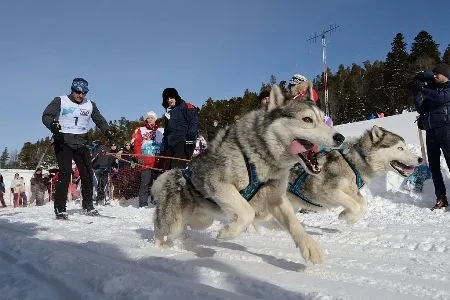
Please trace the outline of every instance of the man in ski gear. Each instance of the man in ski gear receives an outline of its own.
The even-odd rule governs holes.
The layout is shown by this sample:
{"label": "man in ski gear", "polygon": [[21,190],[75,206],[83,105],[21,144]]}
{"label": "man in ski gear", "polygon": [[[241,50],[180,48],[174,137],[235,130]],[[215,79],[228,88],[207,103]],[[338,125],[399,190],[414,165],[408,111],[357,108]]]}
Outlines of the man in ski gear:
{"label": "man in ski gear", "polygon": [[[164,117],[164,122],[165,126],[164,131],[163,142],[164,156],[185,159],[189,159],[192,157],[195,147],[195,143],[198,133],[198,126],[199,122],[198,113],[198,109],[190,103],[186,102],[179,96],[178,91],[174,88],[165,88],[162,94],[163,101],[162,105],[166,110]],[[163,169],[182,168],[186,167],[186,161],[174,159],[168,159]]]}
{"label": "man in ski gear", "polygon": [[82,204],[84,211],[87,215],[98,215],[98,211],[94,208],[93,204],[92,169],[90,152],[88,148],[87,135],[91,119],[107,137],[111,144],[113,140],[113,135],[106,120],[101,114],[94,102],[86,98],[86,95],[89,91],[88,82],[82,78],[75,78],[72,83],[70,94],[54,98],[45,109],[42,116],[42,122],[53,134],[55,155],[58,163],[59,171],[59,177],[55,188],[54,199],[54,209],[57,219],[67,219],[66,207],[68,187],[71,178],[72,164],[72,159],[74,160],[79,170],[81,181],[83,200]]}
{"label": "man in ski gear", "polygon": [[450,70],[450,66],[442,63],[437,65],[431,72],[420,72],[415,76],[413,82],[408,86],[412,89],[414,104],[419,114],[423,129],[426,130],[426,144],[430,170],[431,170],[433,183],[435,188],[436,203],[431,210],[444,208],[448,206],[448,202],[446,194],[446,189],[441,172],[440,157],[442,151],[448,167],[450,168]]}

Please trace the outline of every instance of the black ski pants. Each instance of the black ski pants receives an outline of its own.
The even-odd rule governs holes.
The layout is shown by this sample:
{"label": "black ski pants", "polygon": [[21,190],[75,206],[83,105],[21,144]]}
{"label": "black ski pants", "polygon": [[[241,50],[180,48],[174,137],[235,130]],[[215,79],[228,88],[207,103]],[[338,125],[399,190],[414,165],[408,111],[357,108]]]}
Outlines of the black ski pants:
{"label": "black ski pants", "polygon": [[59,176],[58,181],[55,186],[54,201],[54,205],[55,213],[66,211],[66,207],[68,188],[71,179],[72,167],[72,159],[74,160],[78,169],[81,180],[81,190],[83,199],[82,203],[83,209],[89,210],[93,209],[93,184],[92,186],[93,173],[91,163],[91,155],[88,148],[85,146],[80,146],[74,149],[65,144],[59,140],[55,140],[54,144],[54,148],[59,170]]}
{"label": "black ski pants", "polygon": [[444,182],[440,164],[441,150],[446,161],[447,165],[450,170],[450,126],[445,126],[426,130],[426,145],[429,164],[430,169],[432,174],[432,178],[435,189],[435,194],[437,198],[442,196],[446,196],[446,188]]}

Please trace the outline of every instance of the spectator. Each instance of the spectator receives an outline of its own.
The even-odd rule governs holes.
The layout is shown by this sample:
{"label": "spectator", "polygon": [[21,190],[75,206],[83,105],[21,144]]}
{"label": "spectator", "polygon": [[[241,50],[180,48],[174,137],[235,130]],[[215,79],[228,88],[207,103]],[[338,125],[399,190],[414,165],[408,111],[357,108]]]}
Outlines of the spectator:
{"label": "spectator", "polygon": [[132,143],[127,141],[124,145],[123,149],[121,149],[118,153],[119,161],[118,165],[119,169],[119,171],[126,167],[130,167],[133,166],[134,168],[133,154],[133,150]]}
{"label": "spectator", "polygon": [[3,208],[7,207],[6,206],[4,199],[5,189],[5,185],[3,179],[3,177],[0,173],[0,201]]}
{"label": "spectator", "polygon": [[15,208],[18,207],[22,206],[22,193],[23,193],[25,189],[23,180],[20,179],[20,176],[17,172],[14,176],[13,180],[11,182],[11,191],[13,195],[14,206]]}
{"label": "spectator", "polygon": [[207,143],[205,139],[202,135],[199,135],[196,141],[196,146],[194,150],[193,157],[197,156],[198,155],[202,152],[207,148]]}
{"label": "spectator", "polygon": [[214,120],[212,126],[213,127],[209,127],[207,133],[208,142],[211,142],[215,137],[220,128],[218,126],[218,120]]}
{"label": "spectator", "polygon": [[267,107],[269,103],[270,95],[270,91],[264,90],[262,91],[261,91],[258,97],[260,107],[267,108]]}
{"label": "spectator", "polygon": [[162,105],[166,110],[164,117],[165,130],[164,131],[163,142],[164,156],[181,159],[183,160],[173,159],[167,159],[165,165],[164,169],[183,168],[187,165],[185,160],[188,160],[192,157],[198,132],[198,109],[193,105],[182,100],[175,88],[165,88],[162,94],[163,101]]}
{"label": "spectator", "polygon": [[85,97],[89,91],[88,82],[82,78],[75,78],[72,83],[70,94],[54,98],[44,111],[42,117],[42,122],[53,134],[55,154],[59,169],[59,178],[55,188],[54,199],[54,211],[57,219],[68,219],[66,208],[68,189],[71,177],[71,161],[74,160],[78,168],[81,180],[83,201],[82,204],[83,210],[86,215],[95,216],[100,215],[93,205],[92,169],[90,152],[87,146],[87,134],[91,118],[99,129],[107,136],[108,140],[112,143],[113,135],[106,120],[101,114],[94,102]]}
{"label": "spectator", "polygon": [[294,74],[290,81],[288,85],[292,98],[292,99],[296,100],[301,101],[305,99],[312,100],[318,104],[319,98],[318,93],[313,87],[312,82],[302,75],[298,74]]}
{"label": "spectator", "polygon": [[156,156],[159,155],[161,144],[163,137],[160,131],[158,131],[159,127],[156,123],[157,117],[156,113],[150,110],[144,117],[144,124],[135,130],[132,136],[132,141],[134,149],[134,153],[136,154],[137,163],[141,166],[140,171],[139,205],[139,207],[144,207],[148,206],[149,189],[156,175],[155,169],[157,164],[157,160]]}
{"label": "spectator", "polygon": [[410,86],[413,92],[413,96],[414,104],[420,116],[420,120],[422,129],[426,130],[426,144],[429,163],[435,190],[436,199],[436,203],[431,210],[444,208],[448,206],[448,202],[446,194],[446,188],[443,179],[440,162],[440,156],[442,151],[448,167],[450,168],[450,84],[449,80],[450,76],[450,66],[446,64],[439,64],[430,72],[421,72],[416,75]]}
{"label": "spectator", "polygon": [[137,172],[134,169],[136,164],[134,161],[133,148],[131,142],[126,142],[123,148],[118,152],[119,164],[118,176],[113,180],[114,188],[114,196],[119,199],[123,198],[128,199],[138,196],[138,193],[134,189],[135,183],[139,181]]}
{"label": "spectator", "polygon": [[33,175],[33,176],[30,181],[30,188],[31,194],[30,201],[30,205],[34,203],[36,200],[36,206],[40,206],[44,205],[44,200],[45,192],[47,189],[46,183],[42,173],[42,168],[38,167]]}
{"label": "spectator", "polygon": [[[110,199],[106,199],[106,189],[108,186],[109,180],[109,176],[112,169],[116,166],[115,157],[109,153],[115,150],[113,150],[104,145],[100,145],[99,150],[96,156],[92,160],[92,167],[94,171],[94,175],[97,181],[96,190],[96,198],[95,198],[97,205],[102,202],[106,205],[108,204]],[[114,144],[110,148],[116,148]]]}
{"label": "spectator", "polygon": [[26,191],[25,182],[23,177],[20,177],[20,180],[23,187],[21,193],[20,198],[20,202],[23,207],[27,207],[27,198]]}

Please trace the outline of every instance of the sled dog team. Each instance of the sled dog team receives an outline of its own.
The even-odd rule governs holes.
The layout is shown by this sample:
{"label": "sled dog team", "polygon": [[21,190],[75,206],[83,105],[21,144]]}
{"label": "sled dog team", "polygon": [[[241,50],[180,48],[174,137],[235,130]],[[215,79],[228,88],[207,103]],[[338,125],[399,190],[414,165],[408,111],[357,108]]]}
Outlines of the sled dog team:
{"label": "sled dog team", "polygon": [[[345,137],[334,129],[327,126],[324,121],[324,113],[311,101],[289,101],[284,98],[279,87],[273,85],[267,107],[252,111],[241,117],[240,121],[219,132],[206,151],[191,160],[186,169],[173,169],[161,174],[150,189],[157,204],[154,219],[155,244],[159,247],[170,246],[173,241],[184,234],[188,227],[197,230],[207,229],[216,220],[223,220],[226,225],[218,231],[217,240],[226,240],[235,238],[244,230],[273,219],[290,234],[304,259],[316,263],[323,263],[324,256],[320,246],[306,231],[296,217],[296,212],[302,208],[316,211],[339,206],[344,208],[338,217],[350,223],[357,221],[366,210],[366,202],[358,190],[376,175],[392,170],[403,176],[408,176],[422,159],[411,152],[402,137],[376,126],[366,132],[347,149],[340,149]],[[315,144],[332,150],[317,153],[317,161],[310,158]]]}

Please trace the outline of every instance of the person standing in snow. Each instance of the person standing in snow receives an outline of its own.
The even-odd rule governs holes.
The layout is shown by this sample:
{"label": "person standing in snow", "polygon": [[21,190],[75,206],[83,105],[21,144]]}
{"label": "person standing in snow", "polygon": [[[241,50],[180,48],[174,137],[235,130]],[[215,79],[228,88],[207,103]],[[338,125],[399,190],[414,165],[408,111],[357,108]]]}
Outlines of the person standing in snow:
{"label": "person standing in snow", "polygon": [[440,158],[442,151],[448,167],[450,168],[450,70],[450,66],[442,63],[438,65],[430,72],[421,72],[416,75],[413,82],[408,86],[412,89],[414,104],[420,116],[420,120],[422,129],[426,130],[426,143],[429,165],[435,190],[436,200],[436,204],[430,209],[432,210],[444,208],[448,206],[448,202],[446,194],[446,189],[441,171]]}
{"label": "person standing in snow", "polygon": [[33,176],[30,181],[30,188],[31,194],[30,201],[30,205],[36,202],[36,206],[42,206],[44,203],[44,197],[47,187],[45,183],[45,179],[43,176],[41,167],[38,167],[33,175]]}
{"label": "person standing in snow", "polygon": [[100,215],[93,205],[93,193],[92,180],[93,176],[92,169],[90,152],[88,148],[87,135],[91,119],[106,136],[111,144],[113,141],[113,135],[107,122],[98,109],[96,104],[85,97],[89,91],[88,82],[82,78],[75,78],[72,82],[70,94],[54,98],[51,102],[45,109],[42,116],[42,123],[53,133],[54,145],[54,149],[59,169],[59,178],[55,188],[54,199],[54,211],[57,219],[68,219],[66,207],[68,189],[71,177],[72,167],[72,159],[74,160],[80,173],[83,199],[82,205],[84,213],[91,216]]}
{"label": "person standing in snow", "polygon": [[[164,122],[165,126],[164,131],[163,142],[164,156],[189,160],[192,156],[195,148],[195,143],[198,133],[198,126],[199,122],[198,113],[198,109],[190,103],[184,101],[180,96],[175,88],[165,88],[162,94],[163,101],[162,105],[166,110],[164,117]],[[169,170],[173,168],[186,168],[186,161],[175,159],[167,159],[164,169]]]}
{"label": "person standing in snow", "polygon": [[156,124],[157,116],[154,111],[149,111],[144,117],[144,124],[135,130],[132,135],[132,140],[134,152],[136,155],[136,161],[141,166],[140,177],[139,200],[139,207],[144,207],[148,206],[149,189],[156,177],[156,170],[152,170],[157,166],[157,156],[159,155],[163,136],[162,132],[159,130],[159,126]]}
{"label": "person standing in snow", "polygon": [[11,182],[11,192],[13,195],[14,207],[21,207],[22,205],[22,193],[23,193],[25,189],[23,180],[20,179],[20,176],[17,172],[14,176],[13,180]]}
{"label": "person standing in snow", "polygon": [[269,104],[270,96],[270,91],[268,90],[262,90],[258,96],[259,104],[261,108],[267,108],[268,104]]}
{"label": "person standing in snow", "polygon": [[220,129],[218,126],[218,120],[214,120],[212,126],[208,128],[207,132],[207,136],[208,142],[211,142],[215,137]]}
{"label": "person standing in snow", "polygon": [[3,181],[3,177],[0,173],[0,201],[3,208],[7,207],[6,206],[4,199],[5,189],[5,185]]}

